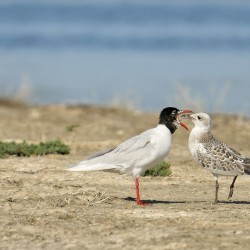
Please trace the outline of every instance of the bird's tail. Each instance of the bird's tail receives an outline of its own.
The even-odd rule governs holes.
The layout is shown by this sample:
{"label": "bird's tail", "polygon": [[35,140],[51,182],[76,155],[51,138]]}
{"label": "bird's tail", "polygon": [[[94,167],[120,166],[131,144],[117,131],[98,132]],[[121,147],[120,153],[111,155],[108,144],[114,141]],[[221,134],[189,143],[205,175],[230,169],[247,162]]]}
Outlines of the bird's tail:
{"label": "bird's tail", "polygon": [[78,163],[67,169],[69,171],[95,171],[102,170],[106,171],[110,170],[111,171],[117,169],[117,165],[116,167],[115,164],[111,164],[111,163],[106,161],[105,158],[107,154],[111,152],[114,148],[113,148],[98,152],[90,156],[88,156],[85,160]]}
{"label": "bird's tail", "polygon": [[114,165],[101,163],[93,163],[90,161],[83,161],[67,169],[69,171],[90,171],[107,170],[111,170],[117,168]]}
{"label": "bird's tail", "polygon": [[247,175],[250,175],[250,158],[243,158],[244,173]]}

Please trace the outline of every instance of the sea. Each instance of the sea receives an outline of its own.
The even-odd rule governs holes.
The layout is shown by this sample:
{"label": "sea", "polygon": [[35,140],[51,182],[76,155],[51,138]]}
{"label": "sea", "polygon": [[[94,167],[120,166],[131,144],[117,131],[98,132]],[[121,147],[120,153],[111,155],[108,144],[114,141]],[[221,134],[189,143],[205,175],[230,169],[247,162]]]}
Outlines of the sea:
{"label": "sea", "polygon": [[230,113],[250,116],[250,1],[210,0],[205,1],[185,0],[94,0],[90,1],[78,0],[0,0],[0,97],[17,97],[34,104],[51,104],[51,103],[118,106],[124,106],[138,110],[150,112],[158,112],[164,107],[173,106],[211,113]]}

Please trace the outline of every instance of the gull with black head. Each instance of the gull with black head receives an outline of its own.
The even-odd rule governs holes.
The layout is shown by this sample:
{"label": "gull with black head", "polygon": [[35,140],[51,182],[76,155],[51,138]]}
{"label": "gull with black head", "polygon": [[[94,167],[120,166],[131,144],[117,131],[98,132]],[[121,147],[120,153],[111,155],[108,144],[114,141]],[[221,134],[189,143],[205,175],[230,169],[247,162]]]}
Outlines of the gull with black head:
{"label": "gull with black head", "polygon": [[162,110],[159,117],[159,122],[157,126],[127,140],[116,147],[96,154],[68,169],[70,171],[96,171],[100,170],[105,171],[116,172],[133,176],[135,178],[136,192],[136,201],[138,205],[149,205],[141,201],[139,189],[139,176],[149,169],[153,167],[164,159],[169,153],[171,146],[171,138],[173,134],[180,125],[187,129],[187,127],[180,121],[193,112],[189,110],[182,110],[172,107],[167,107]]}

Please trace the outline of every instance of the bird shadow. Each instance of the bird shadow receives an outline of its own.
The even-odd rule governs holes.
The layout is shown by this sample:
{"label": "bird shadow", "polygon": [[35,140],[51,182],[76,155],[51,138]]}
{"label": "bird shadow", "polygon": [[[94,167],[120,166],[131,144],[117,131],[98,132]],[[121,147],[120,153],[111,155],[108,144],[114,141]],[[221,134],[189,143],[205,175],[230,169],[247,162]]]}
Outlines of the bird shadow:
{"label": "bird shadow", "polygon": [[[154,200],[143,200],[143,202],[150,204],[182,204],[199,203],[209,203],[209,201],[172,201]],[[218,201],[217,205],[218,204],[241,204],[250,205],[250,201],[237,201],[230,200],[226,201]],[[128,197],[126,198],[122,198],[123,200],[132,202],[136,202],[136,199],[132,197]]]}
{"label": "bird shadow", "polygon": [[[188,202],[185,201],[170,201],[154,200],[143,200],[143,202],[150,204],[183,204]],[[136,199],[132,197],[126,197],[128,198],[123,198],[123,200],[134,202],[136,202]]]}
{"label": "bird shadow", "polygon": [[229,200],[227,201],[218,201],[218,204],[241,204],[250,205],[250,201],[237,201]]}

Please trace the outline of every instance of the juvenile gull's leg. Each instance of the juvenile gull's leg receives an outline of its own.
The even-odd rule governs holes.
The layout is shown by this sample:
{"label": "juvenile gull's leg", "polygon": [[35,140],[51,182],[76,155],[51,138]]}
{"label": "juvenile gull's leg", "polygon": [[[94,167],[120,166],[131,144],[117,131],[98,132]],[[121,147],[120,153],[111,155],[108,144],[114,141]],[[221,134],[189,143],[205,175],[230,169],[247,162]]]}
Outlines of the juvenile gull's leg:
{"label": "juvenile gull's leg", "polygon": [[229,199],[233,196],[234,186],[234,184],[238,176],[235,176],[231,185],[230,186],[230,190],[228,198]]}
{"label": "juvenile gull's leg", "polygon": [[215,199],[214,203],[217,204],[218,202],[218,195],[219,187],[218,178],[219,177],[215,176]]}

